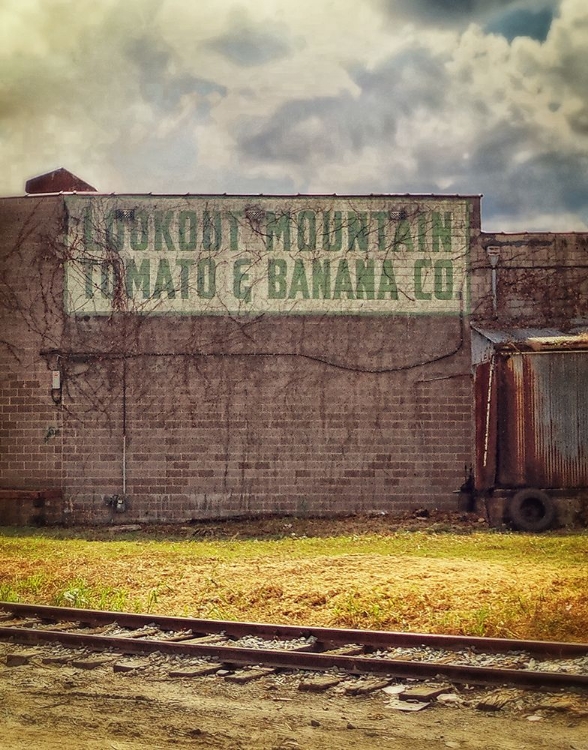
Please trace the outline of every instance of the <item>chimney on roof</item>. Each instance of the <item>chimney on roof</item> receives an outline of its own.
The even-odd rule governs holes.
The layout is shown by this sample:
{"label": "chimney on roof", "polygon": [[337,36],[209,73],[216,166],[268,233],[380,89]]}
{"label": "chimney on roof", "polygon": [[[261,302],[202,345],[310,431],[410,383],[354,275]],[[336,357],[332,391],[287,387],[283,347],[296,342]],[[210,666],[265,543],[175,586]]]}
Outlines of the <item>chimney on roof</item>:
{"label": "chimney on roof", "polygon": [[60,168],[51,172],[32,178],[26,182],[25,189],[28,194],[37,194],[67,192],[97,192],[95,188],[79,178],[64,168]]}

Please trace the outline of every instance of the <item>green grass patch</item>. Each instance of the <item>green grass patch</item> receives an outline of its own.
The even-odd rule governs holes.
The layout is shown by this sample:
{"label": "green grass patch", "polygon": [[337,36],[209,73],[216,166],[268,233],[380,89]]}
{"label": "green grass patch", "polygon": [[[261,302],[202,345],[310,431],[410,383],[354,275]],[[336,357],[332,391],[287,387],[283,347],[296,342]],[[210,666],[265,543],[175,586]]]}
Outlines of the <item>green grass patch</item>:
{"label": "green grass patch", "polygon": [[155,535],[138,532],[113,539],[105,530],[77,531],[64,529],[30,530],[0,529],[0,600],[124,611],[137,611],[221,619],[230,619],[510,637],[583,640],[588,619],[588,537],[585,533],[526,535],[480,531],[468,533],[433,532],[429,530],[308,536],[294,536],[288,531],[279,538],[207,538]]}

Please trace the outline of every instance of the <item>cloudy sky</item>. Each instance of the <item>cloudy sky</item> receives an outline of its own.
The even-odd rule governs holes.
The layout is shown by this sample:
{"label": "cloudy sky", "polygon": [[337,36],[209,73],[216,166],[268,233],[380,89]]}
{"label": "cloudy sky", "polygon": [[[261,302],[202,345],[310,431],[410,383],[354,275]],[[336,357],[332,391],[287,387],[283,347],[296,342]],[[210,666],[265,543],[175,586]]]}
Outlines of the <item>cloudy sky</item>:
{"label": "cloudy sky", "polygon": [[588,230],[588,4],[583,0],[0,0],[0,195],[22,194],[26,179],[63,165],[102,192],[227,193],[482,193],[484,230]]}

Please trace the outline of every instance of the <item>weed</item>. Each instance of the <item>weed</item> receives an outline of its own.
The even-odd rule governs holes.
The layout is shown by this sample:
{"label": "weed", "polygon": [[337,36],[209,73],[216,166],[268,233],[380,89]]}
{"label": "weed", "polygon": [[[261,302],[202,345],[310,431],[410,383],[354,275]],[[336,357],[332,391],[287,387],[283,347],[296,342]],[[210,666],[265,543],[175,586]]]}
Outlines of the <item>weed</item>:
{"label": "weed", "polygon": [[471,621],[467,631],[472,635],[483,637],[487,635],[488,631],[488,621],[491,614],[490,608],[486,605],[473,610],[471,614]]}
{"label": "weed", "polygon": [[378,594],[366,594],[356,590],[340,596],[332,608],[333,621],[345,627],[378,629],[386,625],[390,620],[394,619],[394,600]]}
{"label": "weed", "polygon": [[15,588],[12,584],[0,584],[0,601],[9,602],[20,602],[21,598],[20,594]]}
{"label": "weed", "polygon": [[89,591],[86,582],[80,579],[77,579],[65,589],[57,594],[54,603],[58,606],[85,608],[89,606]]}
{"label": "weed", "polygon": [[0,601],[17,602],[33,598],[44,590],[47,580],[45,574],[41,573],[37,573],[29,576],[26,576],[19,580],[18,579],[13,583],[4,583],[0,584]]}
{"label": "weed", "polygon": [[100,530],[83,539],[82,532],[63,530],[8,530],[0,535],[0,600],[115,610],[127,610],[230,619],[517,637],[583,641],[588,613],[588,586],[586,533],[542,536],[488,533],[453,534],[444,528],[382,534],[346,534],[338,536],[303,537],[296,528],[297,537],[250,539],[175,539],[138,538],[126,540],[100,539]]}
{"label": "weed", "polygon": [[146,607],[146,612],[151,613],[154,609],[155,605],[158,603],[159,595],[159,586],[152,588],[148,593]]}

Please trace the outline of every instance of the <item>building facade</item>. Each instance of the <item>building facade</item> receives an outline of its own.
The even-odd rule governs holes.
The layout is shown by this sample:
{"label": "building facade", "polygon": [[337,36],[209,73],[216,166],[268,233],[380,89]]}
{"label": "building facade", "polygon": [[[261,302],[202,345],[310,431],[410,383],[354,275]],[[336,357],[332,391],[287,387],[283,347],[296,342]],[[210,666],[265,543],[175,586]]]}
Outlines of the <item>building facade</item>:
{"label": "building facade", "polygon": [[48,522],[170,522],[262,514],[339,515],[367,512],[399,513],[418,508],[456,509],[460,493],[472,488],[480,442],[472,325],[492,330],[555,329],[574,332],[588,322],[588,234],[489,234],[481,231],[479,196],[388,195],[360,196],[170,196],[101,194],[62,171],[34,182],[26,196],[0,199],[1,252],[0,329],[1,414],[0,504],[30,502],[30,518]]}

